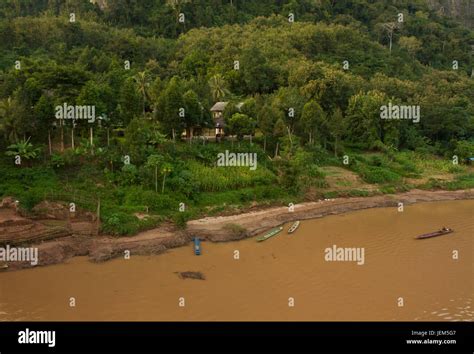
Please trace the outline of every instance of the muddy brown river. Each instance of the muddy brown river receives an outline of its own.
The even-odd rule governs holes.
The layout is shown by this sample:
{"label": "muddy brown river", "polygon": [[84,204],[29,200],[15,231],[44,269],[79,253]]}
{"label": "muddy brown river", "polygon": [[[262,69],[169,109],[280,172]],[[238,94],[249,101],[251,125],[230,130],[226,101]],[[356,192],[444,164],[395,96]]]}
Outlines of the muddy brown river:
{"label": "muddy brown river", "polygon": [[[191,244],[156,256],[131,256],[131,260],[117,259],[101,264],[90,263],[85,257],[77,257],[64,264],[0,273],[0,320],[204,320],[346,320],[473,321],[473,281],[474,201],[453,201],[407,205],[402,213],[395,208],[370,209],[301,222],[298,230],[290,236],[285,232],[258,244],[254,238],[236,242],[222,243],[202,242],[202,256],[194,256]],[[443,226],[454,228],[454,234],[423,240],[415,240],[414,236],[437,230]],[[180,278],[178,272],[201,272],[206,280]],[[328,260],[334,249],[336,261]],[[75,298],[75,307],[70,306],[71,297]],[[349,260],[351,254],[359,260]]]}

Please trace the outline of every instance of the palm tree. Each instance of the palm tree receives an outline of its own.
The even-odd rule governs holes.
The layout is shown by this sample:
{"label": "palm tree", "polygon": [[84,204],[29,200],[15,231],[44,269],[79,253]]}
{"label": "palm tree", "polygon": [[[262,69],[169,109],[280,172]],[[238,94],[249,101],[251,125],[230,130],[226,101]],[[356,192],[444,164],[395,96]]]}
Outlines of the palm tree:
{"label": "palm tree", "polygon": [[212,96],[215,102],[219,101],[224,97],[229,94],[229,90],[227,88],[227,84],[225,80],[221,74],[217,74],[213,76],[212,76],[210,80],[209,79],[209,84],[211,91]]}
{"label": "palm tree", "polygon": [[145,109],[146,101],[148,100],[148,96],[149,78],[145,70],[137,73],[134,78],[135,81],[139,92],[142,96],[142,100],[143,115],[145,115]]}

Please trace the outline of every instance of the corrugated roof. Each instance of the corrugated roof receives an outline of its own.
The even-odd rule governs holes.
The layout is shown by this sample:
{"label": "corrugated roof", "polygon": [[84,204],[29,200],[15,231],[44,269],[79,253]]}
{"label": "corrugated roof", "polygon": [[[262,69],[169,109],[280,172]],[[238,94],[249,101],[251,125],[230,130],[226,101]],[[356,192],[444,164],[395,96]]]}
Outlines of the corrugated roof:
{"label": "corrugated roof", "polygon": [[210,110],[211,112],[216,111],[224,111],[225,107],[227,106],[228,102],[218,102],[213,105],[213,106]]}

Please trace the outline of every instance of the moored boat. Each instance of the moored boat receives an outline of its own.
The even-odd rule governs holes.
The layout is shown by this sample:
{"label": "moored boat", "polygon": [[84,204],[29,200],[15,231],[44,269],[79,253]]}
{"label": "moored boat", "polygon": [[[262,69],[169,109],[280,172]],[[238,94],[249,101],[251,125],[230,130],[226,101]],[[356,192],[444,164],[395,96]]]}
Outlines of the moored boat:
{"label": "moored boat", "polygon": [[197,237],[195,237],[194,240],[194,251],[195,255],[201,255],[201,242],[199,238]]}
{"label": "moored boat", "polygon": [[267,240],[269,238],[274,236],[283,230],[283,227],[280,226],[280,227],[275,228],[271,230],[264,235],[258,238],[257,237],[257,242],[259,242]]}
{"label": "moored boat", "polygon": [[296,230],[299,226],[300,225],[300,221],[299,220],[295,222],[290,226],[290,227],[287,232],[289,233],[287,234],[291,234],[296,231]]}
{"label": "moored boat", "polygon": [[449,228],[443,227],[443,228],[437,231],[430,233],[420,235],[415,238],[417,239],[423,239],[435,237],[445,235],[454,232],[454,230]]}

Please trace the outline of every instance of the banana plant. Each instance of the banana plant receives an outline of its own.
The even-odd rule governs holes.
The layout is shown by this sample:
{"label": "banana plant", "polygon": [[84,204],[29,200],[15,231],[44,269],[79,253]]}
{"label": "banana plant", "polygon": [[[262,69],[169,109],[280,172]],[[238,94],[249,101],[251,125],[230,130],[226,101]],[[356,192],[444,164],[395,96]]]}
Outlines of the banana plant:
{"label": "banana plant", "polygon": [[7,147],[8,151],[5,154],[8,156],[19,156],[21,160],[27,160],[25,161],[33,160],[39,157],[40,152],[41,148],[32,146],[34,145],[30,141],[30,137],[25,140],[25,139],[18,142]]}

